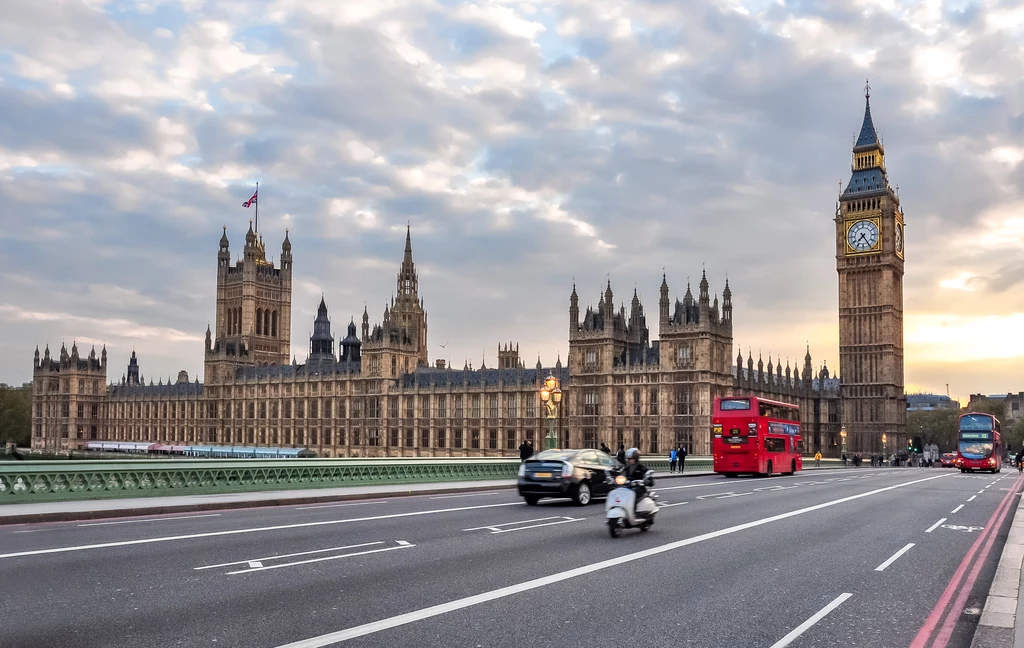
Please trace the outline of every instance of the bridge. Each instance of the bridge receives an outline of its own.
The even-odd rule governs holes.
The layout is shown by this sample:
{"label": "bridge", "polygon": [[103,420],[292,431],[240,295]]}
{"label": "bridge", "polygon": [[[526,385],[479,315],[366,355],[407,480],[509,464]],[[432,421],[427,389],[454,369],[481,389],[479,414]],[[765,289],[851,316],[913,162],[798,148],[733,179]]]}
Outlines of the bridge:
{"label": "bridge", "polygon": [[[0,464],[5,489],[0,507],[0,564],[8,589],[4,646],[240,645],[272,648],[344,645],[490,646],[581,645],[598,641],[657,646],[1012,646],[1024,529],[1015,517],[1024,481],[1015,471],[986,476],[936,468],[844,468],[831,463],[786,477],[725,479],[707,472],[706,457],[686,461],[694,476],[657,479],[663,509],[650,533],[627,531],[613,541],[605,531],[602,505],[577,506],[559,499],[527,507],[511,488],[519,463],[516,459],[15,462]],[[53,507],[77,511],[61,521],[3,524],[4,513],[25,507]],[[127,500],[152,503],[122,517],[93,517],[91,509],[114,511]],[[160,514],[161,502],[178,498],[193,500],[194,509]],[[217,498],[232,498],[246,508],[219,507]],[[271,495],[277,506],[258,506]]]}

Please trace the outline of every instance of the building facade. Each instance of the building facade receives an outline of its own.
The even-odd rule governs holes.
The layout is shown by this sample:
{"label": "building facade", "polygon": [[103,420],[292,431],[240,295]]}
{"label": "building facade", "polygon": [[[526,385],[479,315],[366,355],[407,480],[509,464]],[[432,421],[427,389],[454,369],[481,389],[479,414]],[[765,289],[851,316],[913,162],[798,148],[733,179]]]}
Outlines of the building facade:
{"label": "building facade", "polygon": [[842,381],[823,366],[815,370],[809,348],[801,367],[746,355],[734,349],[732,289],[726,280],[719,301],[703,273],[695,298],[688,284],[684,297],[673,300],[664,274],[659,291],[657,340],[653,340],[638,293],[616,310],[610,280],[594,305],[582,312],[575,284],[569,297],[567,364],[525,366],[514,343],[498,344],[496,368],[452,368],[440,360],[429,365],[427,314],[419,289],[409,230],[397,278],[397,295],[385,307],[381,321],[372,326],[365,307],[359,331],[352,318],[337,349],[325,297],[319,304],[305,364],[298,364],[291,351],[292,253],[287,232],[282,245],[280,268],[267,259],[261,235],[249,225],[241,259],[232,267],[226,228],[217,253],[217,303],[215,330],[207,329],[203,383],[182,371],[174,382],[146,384],[134,351],[120,382],[108,382],[106,349],[82,359],[76,345],[53,360],[48,347],[34,358],[33,448],[66,452],[92,440],[141,441],[169,444],[309,447],[322,456],[492,456],[512,453],[525,438],[541,448],[548,423],[538,395],[547,374],[558,377],[564,394],[555,427],[562,447],[635,446],[648,454],[663,454],[680,444],[696,455],[710,454],[712,402],[720,395],[751,395],[800,404],[805,452],[838,456],[845,422],[849,452],[880,452],[882,432],[888,432],[890,447],[903,447],[906,401],[903,392],[902,335],[903,216],[886,178],[881,144],[875,134],[868,106],[854,154],[854,174],[836,209],[836,252],[840,298],[839,322]]}
{"label": "building facade", "polygon": [[852,153],[852,175],[835,208],[835,234],[839,295],[840,366],[842,370],[842,419],[847,429],[849,447],[875,454],[883,449],[882,435],[886,433],[888,448],[902,448],[906,442],[906,399],[904,389],[903,338],[904,217],[899,198],[890,185],[885,165],[884,149],[874,127],[871,113],[869,88],[865,88],[865,116]]}

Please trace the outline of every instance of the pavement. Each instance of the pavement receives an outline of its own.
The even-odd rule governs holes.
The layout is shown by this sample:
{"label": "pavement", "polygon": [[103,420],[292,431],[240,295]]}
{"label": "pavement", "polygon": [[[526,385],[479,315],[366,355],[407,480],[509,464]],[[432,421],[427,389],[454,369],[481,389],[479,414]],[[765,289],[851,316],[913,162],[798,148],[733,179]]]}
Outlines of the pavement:
{"label": "pavement", "polygon": [[1024,479],[1015,474],[977,475],[937,469],[819,470],[787,477],[726,479],[715,475],[657,482],[662,508],[651,531],[625,530],[617,540],[608,536],[601,503],[581,508],[561,499],[530,507],[508,489],[162,515],[99,521],[54,522],[0,526],[0,601],[5,612],[3,647],[250,646],[254,648],[313,648],[321,646],[555,647],[588,645],[603,638],[627,645],[765,648],[828,646],[969,648],[991,585]]}
{"label": "pavement", "polygon": [[[18,523],[112,518],[134,515],[147,515],[268,506],[297,505],[387,497],[442,494],[511,489],[516,487],[516,479],[500,480],[460,481],[454,482],[302,489],[179,496],[153,496],[149,497],[36,502],[0,505],[0,525]],[[712,475],[711,471],[695,471],[684,473],[655,473],[657,479]]]}
{"label": "pavement", "polygon": [[1012,519],[991,587],[988,592],[971,648],[1001,648],[1005,647],[1024,648],[1024,596],[1020,596],[1024,583],[1022,568],[1024,561],[1024,516],[1021,512],[1024,507],[1024,503],[1019,497],[1012,505],[1013,512]]}

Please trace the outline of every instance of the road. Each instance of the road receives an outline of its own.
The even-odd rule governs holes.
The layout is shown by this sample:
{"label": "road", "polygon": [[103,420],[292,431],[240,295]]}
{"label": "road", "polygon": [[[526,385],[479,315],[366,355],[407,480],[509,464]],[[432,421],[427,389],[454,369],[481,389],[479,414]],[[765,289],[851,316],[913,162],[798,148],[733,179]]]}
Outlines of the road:
{"label": "road", "polygon": [[235,646],[408,646],[567,647],[611,641],[628,645],[772,647],[847,646],[968,647],[978,615],[1008,529],[1014,499],[1024,482],[1015,472],[996,475],[963,475],[950,469],[821,470],[788,477],[726,479],[715,476],[661,481],[657,488],[664,507],[650,533],[628,530],[618,539],[608,538],[600,502],[584,508],[557,501],[530,507],[508,491],[207,512],[94,521],[1,526],[0,534],[0,601],[5,614],[1,644],[6,647]]}

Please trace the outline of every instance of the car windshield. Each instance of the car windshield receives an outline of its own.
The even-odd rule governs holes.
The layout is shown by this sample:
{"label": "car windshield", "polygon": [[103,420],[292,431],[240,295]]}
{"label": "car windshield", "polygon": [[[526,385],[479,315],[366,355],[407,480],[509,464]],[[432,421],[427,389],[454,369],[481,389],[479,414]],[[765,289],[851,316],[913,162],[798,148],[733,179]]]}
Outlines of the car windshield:
{"label": "car windshield", "polygon": [[968,441],[961,441],[959,446],[960,454],[966,458],[975,459],[981,459],[991,457],[993,449],[993,444],[988,442]]}
{"label": "car windshield", "polygon": [[574,458],[577,453],[576,451],[554,450],[546,450],[536,454],[536,459],[543,460],[566,460]]}

